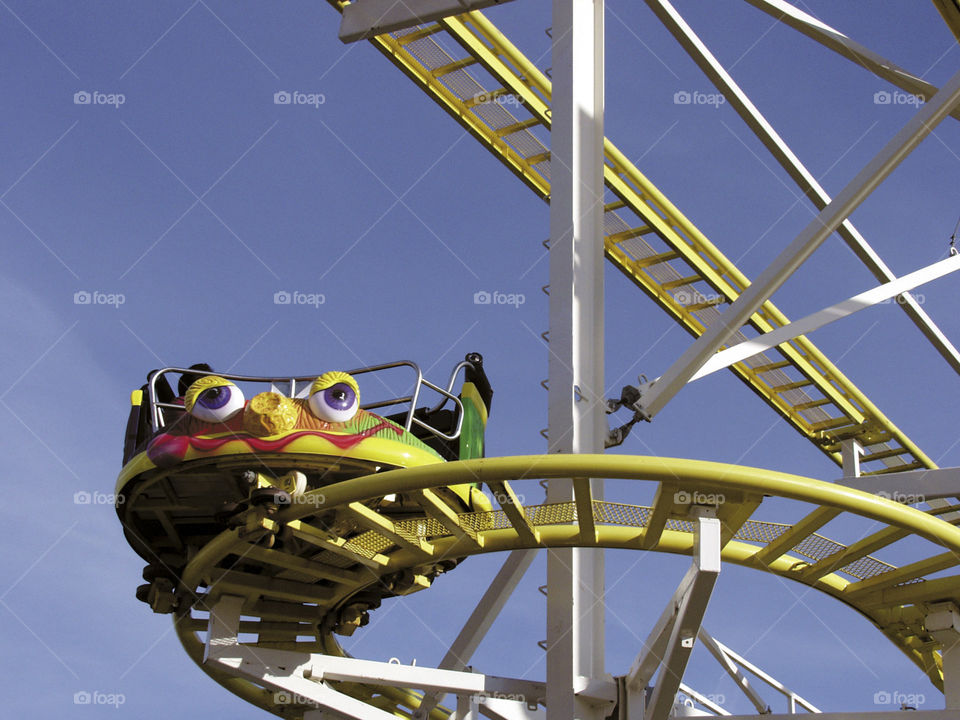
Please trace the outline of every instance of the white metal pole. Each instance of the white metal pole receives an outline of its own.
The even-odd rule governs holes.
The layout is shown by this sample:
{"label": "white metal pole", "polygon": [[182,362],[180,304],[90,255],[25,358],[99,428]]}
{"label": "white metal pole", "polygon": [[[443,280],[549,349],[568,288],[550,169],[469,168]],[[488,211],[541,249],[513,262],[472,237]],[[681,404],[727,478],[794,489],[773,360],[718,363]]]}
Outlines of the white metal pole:
{"label": "white metal pole", "polygon": [[[604,0],[553,0],[553,77],[551,147],[550,339],[548,416],[550,453],[603,452],[606,429],[603,377],[603,20]],[[547,577],[547,700],[549,720],[600,719],[606,713],[576,697],[574,687],[583,684],[580,678],[600,678],[604,669],[604,563],[601,549],[549,549]],[[572,480],[551,480],[548,489],[549,503],[573,500]],[[591,480],[592,497],[602,497],[602,484]]]}

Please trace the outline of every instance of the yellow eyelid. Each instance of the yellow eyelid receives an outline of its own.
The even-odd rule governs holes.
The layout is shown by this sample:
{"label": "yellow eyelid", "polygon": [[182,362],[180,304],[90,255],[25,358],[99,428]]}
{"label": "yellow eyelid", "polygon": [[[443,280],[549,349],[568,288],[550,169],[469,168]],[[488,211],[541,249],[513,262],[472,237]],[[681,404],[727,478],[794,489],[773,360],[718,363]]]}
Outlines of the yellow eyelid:
{"label": "yellow eyelid", "polygon": [[317,378],[311,386],[310,391],[311,395],[319,391],[324,390],[338,383],[344,383],[350,386],[354,390],[359,404],[359,388],[355,379],[348,373],[341,371],[328,371]]}
{"label": "yellow eyelid", "polygon": [[184,407],[187,412],[191,412],[202,392],[211,388],[218,387],[231,387],[236,384],[219,376],[213,375],[200,377],[190,385],[184,395]]}

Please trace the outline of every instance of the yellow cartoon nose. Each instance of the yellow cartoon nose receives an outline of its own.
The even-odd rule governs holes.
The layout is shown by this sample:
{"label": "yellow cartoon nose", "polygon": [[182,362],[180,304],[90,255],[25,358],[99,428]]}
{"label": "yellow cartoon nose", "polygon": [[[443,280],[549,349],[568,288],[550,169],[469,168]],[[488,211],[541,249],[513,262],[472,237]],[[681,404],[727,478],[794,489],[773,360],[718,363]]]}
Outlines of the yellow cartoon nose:
{"label": "yellow cartoon nose", "polygon": [[268,436],[294,429],[297,423],[299,412],[297,405],[289,398],[274,392],[264,392],[252,397],[244,411],[243,426],[245,431],[255,436]]}

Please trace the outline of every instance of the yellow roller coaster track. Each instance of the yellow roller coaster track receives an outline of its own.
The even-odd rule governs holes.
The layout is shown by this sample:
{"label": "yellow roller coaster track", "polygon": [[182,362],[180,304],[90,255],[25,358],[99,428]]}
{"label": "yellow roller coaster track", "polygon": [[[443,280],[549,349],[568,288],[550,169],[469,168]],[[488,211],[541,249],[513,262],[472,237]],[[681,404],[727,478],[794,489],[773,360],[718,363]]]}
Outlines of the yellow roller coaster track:
{"label": "yellow roller coaster track", "polygon": [[[551,83],[481,12],[475,11],[408,30],[375,37],[369,41],[543,199],[550,199],[550,156],[549,147]],[[750,282],[607,138],[605,142],[605,254],[613,264],[691,334],[697,337]],[[854,438],[864,447],[863,474],[936,467],[934,463],[804,336],[778,346],[775,355],[757,354],[730,369],[789,423],[840,465],[842,441]],[[730,344],[787,324],[788,318],[768,300]],[[340,12],[347,2],[328,0]]]}
{"label": "yellow roller coaster track", "polygon": [[[191,558],[182,575],[176,629],[188,653],[217,681],[247,700],[283,717],[298,717],[307,707],[277,703],[271,691],[202,664],[206,616],[223,594],[244,597],[240,633],[257,636],[250,646],[341,655],[345,653],[331,633],[331,618],[359,592],[394,584],[402,574],[410,590],[429,586],[426,571],[444,560],[513,549],[586,546],[691,554],[694,540],[691,501],[712,495],[722,526],[723,560],[809,585],[849,605],[871,621],[942,689],[940,646],[922,626],[928,604],[949,601],[960,603],[960,574],[942,575],[960,565],[960,528],[931,514],[841,485],[772,471],[700,461],[618,455],[545,455],[479,459],[390,471],[335,483],[309,492],[284,509],[256,507],[246,511],[242,525],[213,536]],[[900,569],[869,555],[879,543],[865,540],[846,546],[814,532],[831,519],[863,517],[883,527],[877,538],[922,538],[931,542],[931,555]],[[538,479],[580,476],[615,478],[637,481],[638,491],[656,491],[651,507],[591,498],[588,484],[574,484],[574,501],[523,506],[517,497],[533,497]],[[419,705],[419,695],[411,689],[342,683],[336,689],[408,718]],[[462,482],[481,482],[491,489],[501,508],[486,512],[459,512],[430,490]],[[785,524],[752,519],[764,496],[774,496],[818,508],[797,523]],[[424,513],[397,519],[373,511],[375,500],[389,492],[417,499]],[[167,531],[194,524],[204,497],[194,494],[188,500],[169,503]],[[137,486],[128,502],[134,507],[143,500],[153,513],[163,480],[160,475]],[[349,530],[331,531],[331,526],[346,527],[345,518],[366,517]],[[450,580],[469,580],[462,570],[453,569]],[[449,712],[435,708],[430,718],[446,718]],[[158,537],[144,539],[160,551]],[[525,483],[519,493],[509,483]]]}

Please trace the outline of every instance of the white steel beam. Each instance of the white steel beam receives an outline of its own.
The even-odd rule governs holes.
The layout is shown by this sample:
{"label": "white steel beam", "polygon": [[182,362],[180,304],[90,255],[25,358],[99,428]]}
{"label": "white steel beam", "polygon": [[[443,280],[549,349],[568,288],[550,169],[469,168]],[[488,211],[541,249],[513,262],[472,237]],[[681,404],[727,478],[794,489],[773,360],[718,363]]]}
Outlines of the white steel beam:
{"label": "white steel beam", "polygon": [[643,414],[651,419],[677,394],[703,364],[724,345],[727,341],[823,242],[854,209],[869,195],[960,101],[960,72],[957,72],[929,102],[921,107],[915,115],[778,256],[724,313],[720,315],[662,376],[652,384],[640,401]]}
{"label": "white steel beam", "polygon": [[770,707],[751,684],[746,676],[723,650],[705,628],[701,627],[699,631],[698,636],[705,646],[754,706],[760,714],[770,713]]}
{"label": "white steel beam", "polygon": [[775,347],[798,336],[807,334],[826,325],[893,298],[908,290],[929,282],[960,269],[960,255],[952,255],[946,259],[854,296],[834,305],[761,335],[716,353],[691,377],[693,381]]}
{"label": "white steel beam", "polygon": [[[791,707],[791,713],[795,712],[795,706],[799,705],[811,713],[821,713],[819,709],[784,685],[779,681],[735,652],[718,640],[713,640],[723,653],[741,667],[747,670],[771,687],[786,697]],[[765,719],[773,717],[781,717],[776,715],[766,715]],[[873,718],[872,714],[868,717]]]}
{"label": "white steel beam", "polygon": [[870,475],[854,477],[846,476],[837,480],[836,483],[910,504],[948,497],[960,497],[960,468],[938,468],[886,473],[879,475]]}
{"label": "white steel beam", "polygon": [[[440,669],[455,670],[463,670],[534,559],[538,551],[524,550],[517,550],[511,552],[438,666]],[[427,718],[441,698],[439,692],[426,693],[414,715],[418,720]]]}
{"label": "white steel beam", "polygon": [[349,43],[421,24],[432,22],[441,18],[504,3],[511,0],[355,0],[344,7],[339,33],[340,40],[345,43]]}
{"label": "white steel beam", "polygon": [[[831,202],[831,198],[697,35],[667,0],[647,0],[649,6],[709,79],[723,94],[734,109],[803,192],[820,211]],[[937,351],[956,372],[960,373],[960,353],[911,295],[905,293],[898,301],[903,309]],[[848,219],[844,219],[836,231],[877,280],[885,283],[895,280],[896,276]],[[793,18],[803,28],[817,28],[818,32],[846,38],[841,34],[780,0],[747,0],[758,7],[769,11],[780,19]],[[864,48],[860,48],[864,57],[872,60],[871,68],[886,64],[891,77],[911,77],[907,72],[893,66]],[[924,98],[932,97],[938,89],[923,82]],[[960,118],[960,111],[954,110],[953,114]]]}
{"label": "white steel beam", "polygon": [[[903,90],[924,100],[929,99],[937,92],[937,88],[885,58],[854,41],[838,30],[828,25],[784,0],[745,0],[750,4],[792,28]],[[951,115],[960,120],[960,111],[954,110]]]}
{"label": "white steel beam", "polygon": [[[602,453],[607,432],[603,375],[603,274],[604,270],[603,199],[603,156],[604,0],[553,0],[551,171],[550,222],[550,270],[548,432],[550,453]],[[591,548],[548,549],[547,572],[547,709],[549,720],[599,720],[607,715],[603,708],[574,692],[582,676],[589,682],[604,675],[604,551]],[[548,503],[573,500],[572,479],[550,480],[547,493]],[[590,480],[590,497],[602,499],[602,481]]]}
{"label": "white steel beam", "polygon": [[710,598],[714,584],[720,571],[720,558],[721,548],[720,533],[721,527],[719,519],[712,517],[698,517],[695,536],[694,563],[692,568],[697,572],[689,590],[676,608],[676,617],[671,629],[660,671],[644,715],[645,720],[666,720],[671,711]]}

